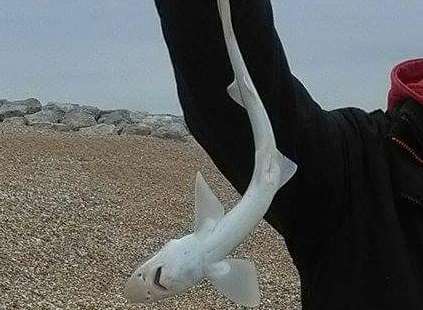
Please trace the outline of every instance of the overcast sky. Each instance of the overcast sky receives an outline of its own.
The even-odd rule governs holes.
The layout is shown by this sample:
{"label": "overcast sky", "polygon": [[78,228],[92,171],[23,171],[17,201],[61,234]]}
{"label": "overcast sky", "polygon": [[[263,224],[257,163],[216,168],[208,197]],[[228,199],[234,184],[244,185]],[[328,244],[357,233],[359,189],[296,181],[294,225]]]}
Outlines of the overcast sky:
{"label": "overcast sky", "polygon": [[[171,67],[160,29],[157,15],[151,0],[0,0],[0,98],[15,99],[37,97],[44,103],[51,101],[62,101],[97,105],[103,108],[123,108],[180,114]],[[352,105],[370,110],[385,107],[389,71],[394,64],[404,59],[423,57],[423,2],[419,0],[356,0],[352,1],[332,0],[273,0],[277,27],[284,43],[292,69],[305,84],[315,99],[328,109]]]}

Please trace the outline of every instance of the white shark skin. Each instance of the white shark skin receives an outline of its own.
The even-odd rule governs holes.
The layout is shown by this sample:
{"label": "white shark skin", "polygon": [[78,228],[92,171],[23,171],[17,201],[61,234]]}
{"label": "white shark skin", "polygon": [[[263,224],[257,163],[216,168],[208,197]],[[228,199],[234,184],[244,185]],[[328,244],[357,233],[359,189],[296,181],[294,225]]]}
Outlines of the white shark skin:
{"label": "white shark skin", "polygon": [[155,301],[181,293],[194,286],[204,278],[208,278],[219,291],[235,302],[250,307],[258,305],[260,299],[255,266],[247,261],[226,258],[235,248],[247,238],[266,213],[276,193],[295,173],[297,166],[277,150],[275,139],[271,124],[265,109],[246,67],[236,39],[232,25],[229,0],[217,0],[227,46],[236,81],[228,87],[228,94],[246,109],[251,122],[256,150],[254,172],[247,190],[237,205],[225,215],[223,207],[200,173],[197,174],[195,192],[196,222],[194,232],[178,240],[171,240],[152,258],[138,268],[127,282],[125,293],[131,303],[146,303]]}

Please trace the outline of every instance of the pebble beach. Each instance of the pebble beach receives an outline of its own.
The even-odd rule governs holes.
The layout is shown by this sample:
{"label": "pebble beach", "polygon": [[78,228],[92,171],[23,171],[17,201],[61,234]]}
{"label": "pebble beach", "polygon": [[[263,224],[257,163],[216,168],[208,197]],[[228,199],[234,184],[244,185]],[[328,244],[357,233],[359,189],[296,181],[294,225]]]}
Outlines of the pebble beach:
{"label": "pebble beach", "polygon": [[[4,122],[0,126],[0,309],[217,309],[243,309],[215,291],[209,282],[205,281],[185,294],[150,305],[129,305],[123,295],[124,284],[137,265],[150,256],[171,238],[178,238],[191,231],[193,222],[194,184],[196,172],[201,171],[217,195],[228,209],[234,205],[239,197],[198,144],[191,138],[181,141],[150,136],[108,135],[87,136],[77,132],[65,132]],[[247,258],[255,262],[258,271],[262,300],[258,309],[300,309],[299,279],[282,239],[264,220],[253,235],[234,253],[234,257]]]}

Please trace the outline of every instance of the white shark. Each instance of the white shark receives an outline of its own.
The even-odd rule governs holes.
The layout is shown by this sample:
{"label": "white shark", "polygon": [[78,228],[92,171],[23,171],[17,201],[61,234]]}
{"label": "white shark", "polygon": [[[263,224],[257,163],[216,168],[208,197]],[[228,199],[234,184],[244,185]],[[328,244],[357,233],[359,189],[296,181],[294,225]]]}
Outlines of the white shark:
{"label": "white shark", "polygon": [[235,80],[228,88],[228,92],[232,99],[247,110],[252,127],[255,147],[255,165],[251,181],[243,197],[233,209],[225,215],[223,206],[214,194],[200,173],[197,174],[195,189],[195,227],[194,232],[178,240],[171,240],[154,256],[136,270],[128,281],[125,290],[126,298],[133,303],[149,303],[181,293],[206,278],[222,293],[235,303],[252,307],[260,303],[260,295],[255,265],[248,261],[226,257],[249,236],[266,213],[276,193],[295,173],[297,165],[278,151],[271,124],[265,109],[246,67],[236,39],[232,24],[229,0],[217,0],[228,51],[233,68]]}

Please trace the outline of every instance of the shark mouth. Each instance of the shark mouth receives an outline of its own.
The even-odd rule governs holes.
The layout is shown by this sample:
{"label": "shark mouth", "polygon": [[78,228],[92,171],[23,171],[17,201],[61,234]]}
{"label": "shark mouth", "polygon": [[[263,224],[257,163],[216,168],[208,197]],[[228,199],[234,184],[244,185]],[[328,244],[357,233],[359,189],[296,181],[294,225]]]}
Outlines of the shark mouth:
{"label": "shark mouth", "polygon": [[155,274],[154,281],[154,285],[160,289],[163,290],[167,291],[168,289],[160,283],[160,279],[162,271],[162,267],[159,267],[156,272]]}

